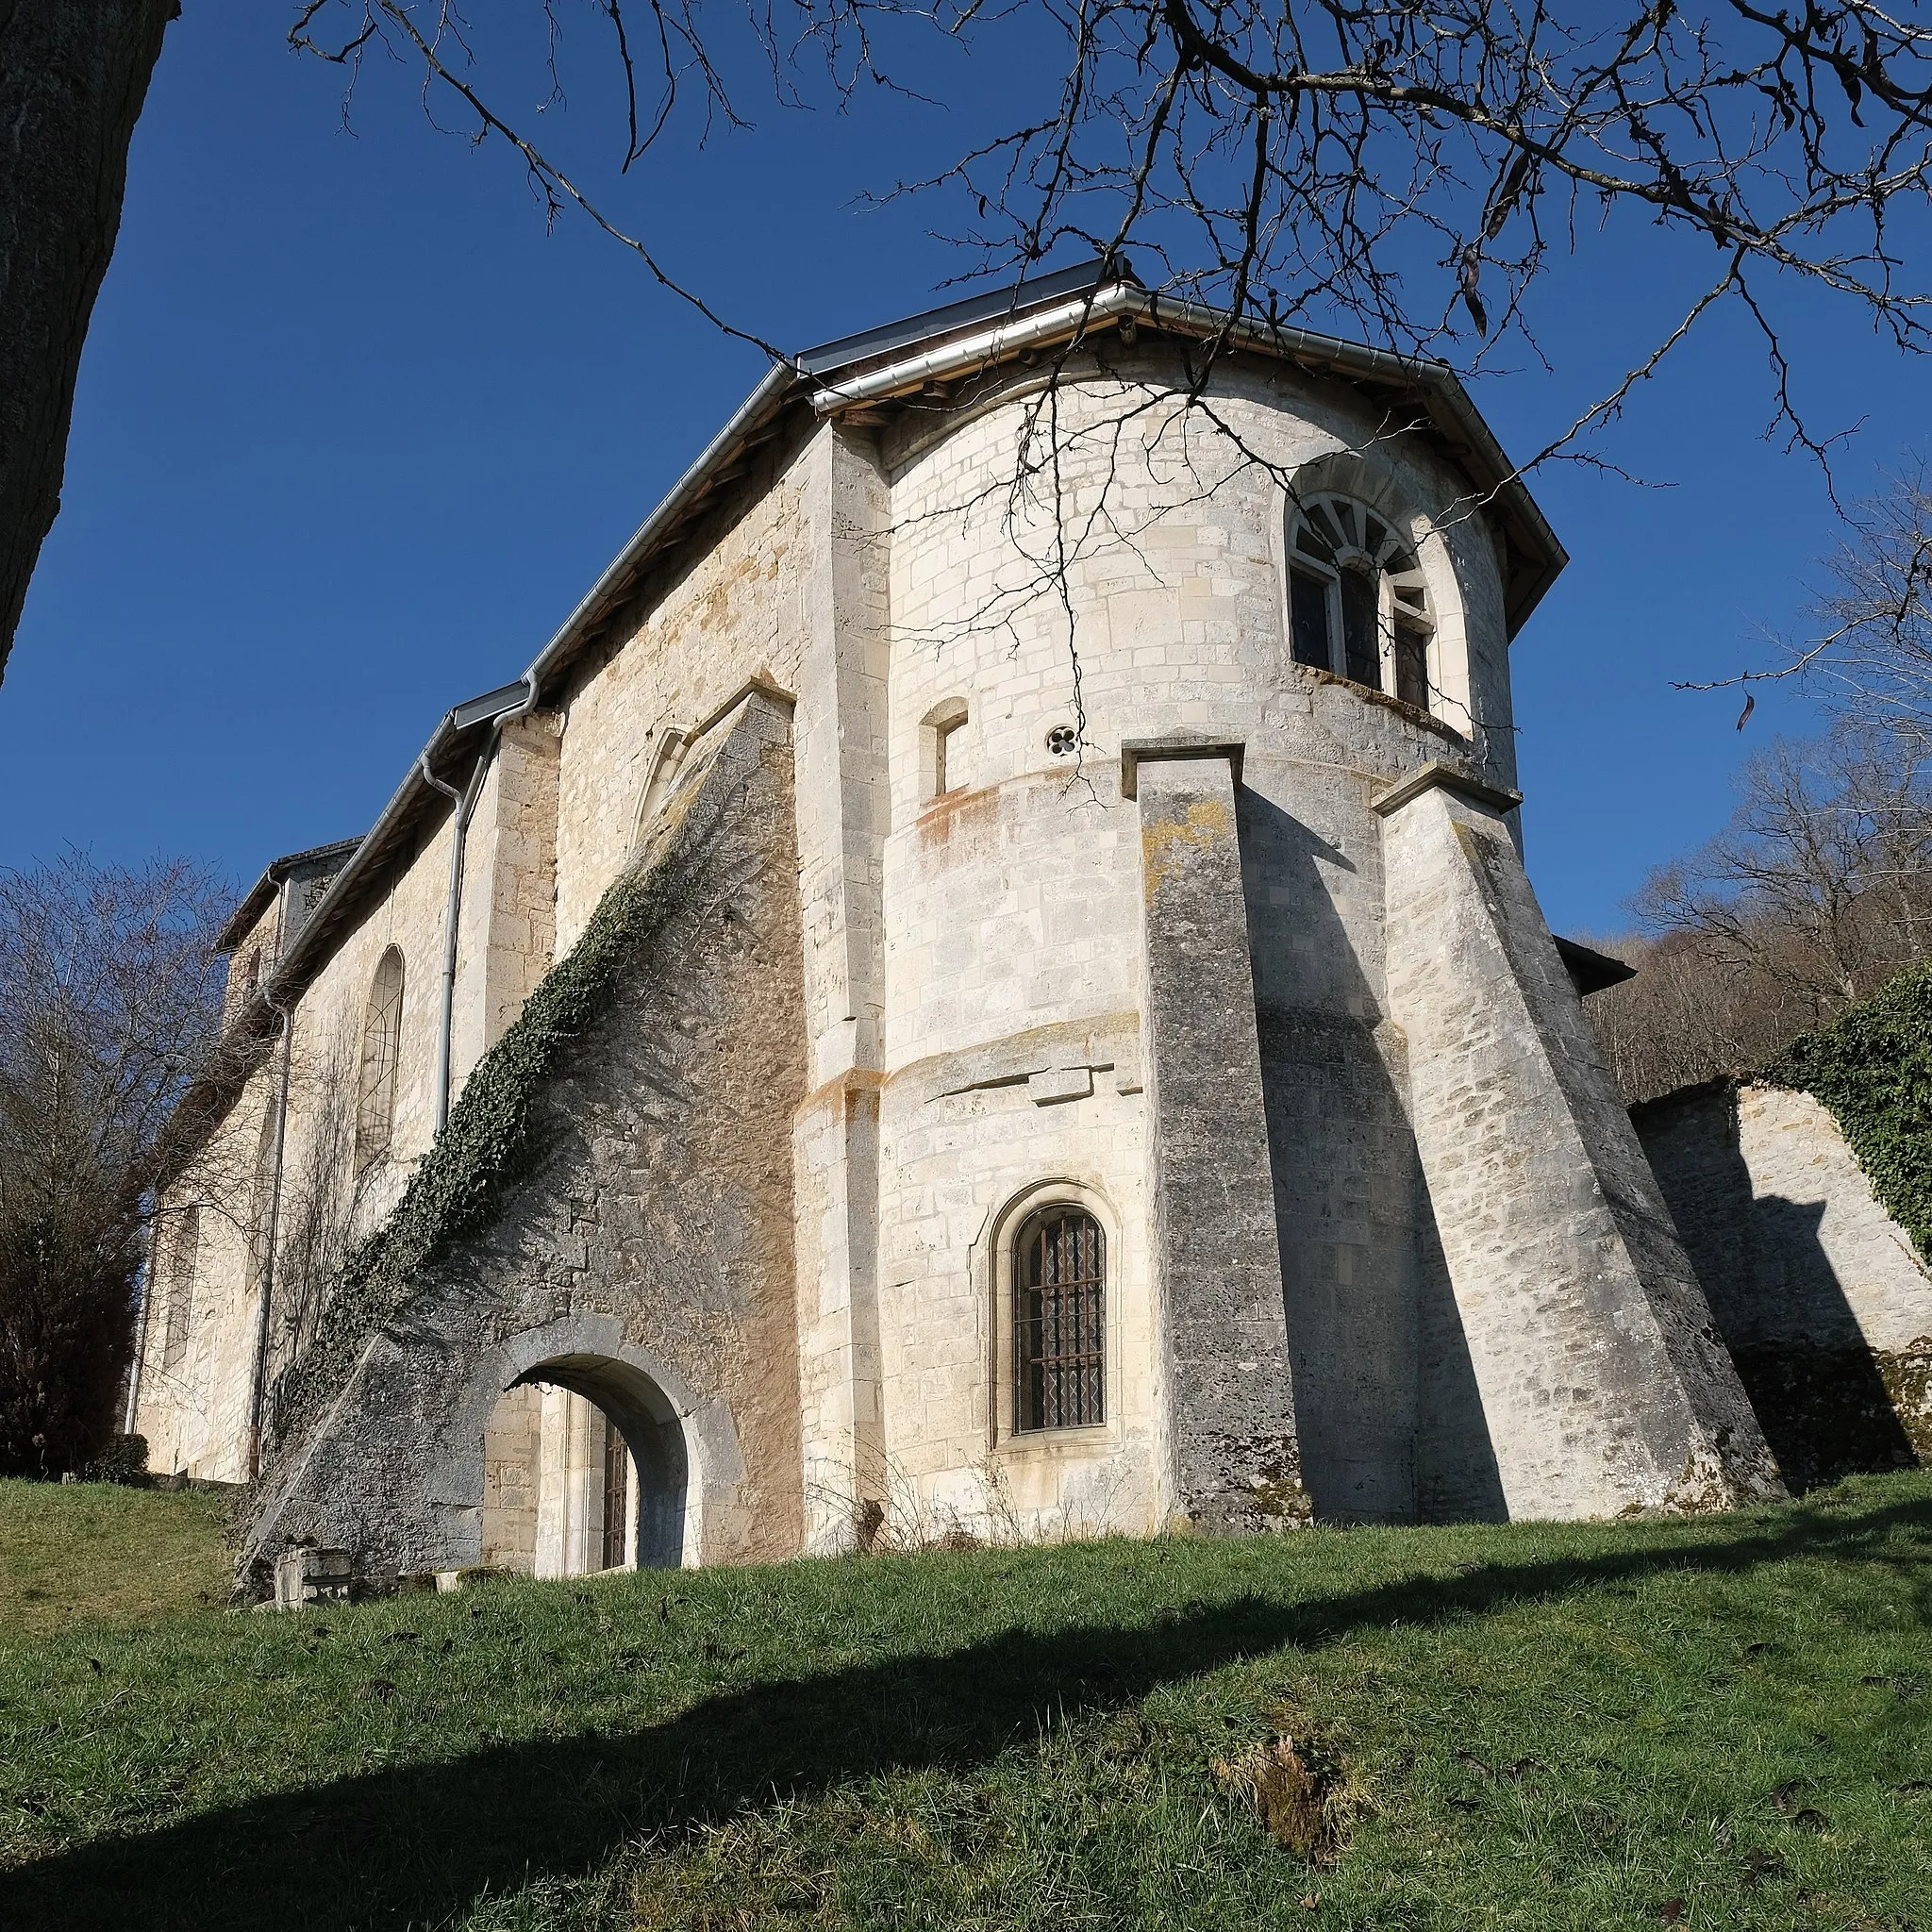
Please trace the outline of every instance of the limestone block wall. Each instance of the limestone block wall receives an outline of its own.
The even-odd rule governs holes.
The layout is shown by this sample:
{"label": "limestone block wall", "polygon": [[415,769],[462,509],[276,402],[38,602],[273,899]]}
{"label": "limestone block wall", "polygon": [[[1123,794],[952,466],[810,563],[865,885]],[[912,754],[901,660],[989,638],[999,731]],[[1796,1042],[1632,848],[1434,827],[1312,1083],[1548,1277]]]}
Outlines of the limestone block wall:
{"label": "limestone block wall", "polygon": [[1138,747],[1146,986],[1144,1030],[1153,1139],[1154,1224],[1161,1297],[1159,1327],[1174,1505],[1181,1522],[1221,1532],[1286,1527],[1307,1517],[1286,1329],[1281,1260],[1237,815],[1234,746],[1189,757],[1187,740],[1145,741]]}
{"label": "limestone block wall", "polygon": [[570,949],[602,895],[631,856],[641,805],[665,732],[694,728],[756,674],[795,691],[802,618],[794,556],[806,483],[807,458],[792,451],[760,494],[748,488],[741,513],[691,551],[680,576],[651,591],[632,621],[633,627],[581,668],[566,699],[558,776],[555,945],[559,956]]}
{"label": "limestone block wall", "polygon": [[[980,1535],[1150,1533],[1165,1520],[1153,1264],[1147,1236],[1146,1156],[1138,1013],[1131,1010],[992,1038],[988,1044],[915,1061],[895,1071],[882,1096],[879,1325],[885,1442],[895,1515],[927,1535],[957,1525]],[[1012,1243],[1032,1212],[1058,1201],[1091,1212],[1105,1232],[1107,1261],[1106,1423],[1097,1428],[1036,1433],[1014,1430]]]}
{"label": "limestone block wall", "polygon": [[527,1383],[506,1391],[493,1406],[485,1431],[484,1490],[482,1503],[480,1561],[486,1567],[534,1575],[538,1544],[545,1391]]}
{"label": "limestone block wall", "polygon": [[1773,1462],[1613,1089],[1502,819],[1512,800],[1439,770],[1395,787],[1377,803],[1385,820],[1390,1014],[1406,1034],[1416,1142],[1506,1505],[1511,1516],[1607,1517],[1633,1508],[1720,1507],[1778,1488]]}
{"label": "limestone block wall", "polygon": [[882,843],[887,823],[890,500],[873,441],[829,427],[819,432],[802,466],[804,491],[792,563],[801,621],[795,725],[804,988],[810,1092],[794,1124],[801,1429],[809,1546],[838,1547],[866,1524],[866,1506],[881,1510],[891,1488],[880,1396],[879,1267],[880,1026],[884,1004]]}
{"label": "limestone block wall", "polygon": [[1829,1112],[1811,1096],[1774,1087],[1724,1082],[1688,1090],[1632,1109],[1637,1132],[1787,1481],[1804,1489],[1858,1469],[1884,1469],[1932,1457],[1932,1282],[1906,1233],[1885,1213]]}
{"label": "limestone block wall", "polygon": [[[1146,395],[1101,383],[1062,392],[1062,474],[1068,508],[1076,518],[1106,493],[1108,518],[1073,557],[1068,576],[1093,763],[1117,756],[1120,738],[1183,731],[1270,741],[1312,758],[1358,740],[1362,694],[1290,662],[1285,644],[1284,475],[1364,495],[1409,534],[1427,580],[1436,629],[1435,676],[1442,723],[1467,738],[1473,717],[1496,724],[1509,719],[1507,641],[1496,557],[1480,517],[1462,503],[1457,481],[1412,439],[1388,439],[1380,416],[1349,392],[1237,358],[1215,375],[1213,404],[1266,470],[1217,435],[1176,396],[1124,425],[1119,417]],[[1023,410],[1008,402],[918,439],[907,431],[884,452],[892,478],[892,825],[905,825],[923,803],[919,728],[935,706],[958,694],[977,700],[954,747],[958,778],[969,791],[1041,769],[1061,770],[1042,750],[1048,727],[1074,720],[1074,678],[1065,609],[1042,565],[1054,556],[1048,503],[1010,505],[1005,487],[1018,456]],[[1514,777],[1508,731],[1495,729],[1477,747],[1482,774],[1501,785]],[[1173,381],[1183,375],[1177,359],[1147,360],[1145,375]]]}
{"label": "limestone block wall", "polygon": [[[278,1073],[274,1061],[257,1072],[193,1167],[167,1191],[162,1203],[158,1278],[148,1283],[150,1305],[142,1334],[142,1355],[135,1429],[148,1441],[150,1469],[220,1482],[246,1481],[258,1297],[254,1279],[258,1235],[256,1191],[263,1139],[276,1093]],[[190,1280],[172,1267],[179,1215],[195,1210],[194,1269]],[[185,1344],[172,1362],[168,1343],[172,1303],[184,1293],[188,1301]]]}
{"label": "limestone block wall", "polygon": [[[1340,1517],[1414,1513],[1425,1291],[1433,1236],[1404,1108],[1404,1042],[1385,1013],[1378,789],[1433,758],[1454,756],[1507,784],[1513,767],[1501,581],[1491,540],[1431,457],[1376,438],[1379,419],[1348,394],[1257,366],[1231,365],[1217,375],[1216,405],[1258,456],[1317,487],[1363,495],[1409,531],[1430,582],[1439,716],[1431,719],[1291,662],[1284,622],[1284,493],[1276,475],[1236,456],[1179,407],[1119,431],[1124,391],[1102,384],[1062,395],[1063,475],[1076,514],[1106,495],[1118,538],[1077,553],[1068,575],[1087,738],[1078,759],[1053,756],[1048,731],[1076,723],[1066,608],[1042,575],[1044,508],[1012,513],[1007,491],[1022,419],[1012,403],[885,441],[891,482],[890,824],[884,850],[885,1002],[879,1214],[890,1252],[878,1274],[885,1433],[894,1444],[931,1443],[928,1493],[970,1494],[969,1448],[1010,1372],[986,1345],[1001,1318],[974,1272],[974,1240],[1032,1180],[1084,1174],[1124,1220],[1124,1252],[1151,1257],[1149,1143],[1139,1069],[1142,984],[1141,824],[1118,779],[1122,741],[1184,732],[1244,743],[1240,840],[1302,1457],[1317,1509]],[[975,1145],[895,1096],[967,1086],[961,1067],[1002,1056],[1024,1067],[1034,1037],[1064,1026],[1134,1037],[1136,1072],[1125,1091],[1097,1074],[1092,1098],[1041,1111],[993,1087],[974,1102],[1028,1128]],[[1111,1480],[1152,1525],[1173,1506],[1142,1457],[1158,1436],[1161,1403],[1147,1328],[1119,1345],[1144,1368],[1150,1406],[1121,1420],[1136,1445],[1082,1491]],[[946,740],[946,793],[934,797],[933,717],[966,713]],[[1081,1126],[1105,1109],[1112,1138],[1094,1158]],[[946,1215],[933,1213],[942,1170],[927,1151],[943,1145]]]}
{"label": "limestone block wall", "polygon": [[475,805],[466,843],[464,890],[459,917],[458,999],[453,1016],[451,1059],[452,1094],[458,1092],[475,1064],[508,1025],[555,959],[558,785],[562,719],[557,712],[545,711],[510,721],[503,729]]}
{"label": "limestone block wall", "polygon": [[251,925],[239,937],[230,952],[225,992],[224,1021],[228,1024],[237,1017],[258,982],[272,971],[279,954],[285,894],[277,891]]}

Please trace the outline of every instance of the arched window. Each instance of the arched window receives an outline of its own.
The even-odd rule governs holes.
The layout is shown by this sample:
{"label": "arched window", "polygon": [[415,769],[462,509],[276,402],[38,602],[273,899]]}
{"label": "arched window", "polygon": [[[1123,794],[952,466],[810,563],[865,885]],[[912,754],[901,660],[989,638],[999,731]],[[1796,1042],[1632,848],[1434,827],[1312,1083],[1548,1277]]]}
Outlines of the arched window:
{"label": "arched window", "polygon": [[177,1369],[185,1354],[190,1335],[194,1284],[198,1264],[199,1208],[190,1206],[172,1218],[164,1241],[158,1242],[163,1257],[156,1272],[159,1279],[155,1285],[164,1299],[162,1366],[165,1372]]}
{"label": "arched window", "polygon": [[1429,644],[1432,626],[1424,580],[1413,551],[1384,519],[1359,503],[1337,494],[1319,494],[1291,504],[1289,518],[1289,608],[1293,659],[1387,692],[1420,708],[1430,709]]}
{"label": "arched window", "polygon": [[634,853],[650,832],[652,824],[671,792],[683,763],[689,741],[685,731],[672,724],[660,730],[648,766],[644,787],[641,792],[629,849]]}
{"label": "arched window", "polygon": [[383,954],[376,970],[366,1011],[361,1049],[356,1140],[356,1166],[358,1175],[389,1152],[392,1137],[396,1099],[404,985],[404,962],[400,951],[392,945]]}
{"label": "arched window", "polygon": [[1077,1208],[1060,1203],[1038,1212],[1023,1225],[1014,1247],[1015,1426],[1020,1431],[1094,1425],[1105,1421],[1105,1236],[1094,1217]]}

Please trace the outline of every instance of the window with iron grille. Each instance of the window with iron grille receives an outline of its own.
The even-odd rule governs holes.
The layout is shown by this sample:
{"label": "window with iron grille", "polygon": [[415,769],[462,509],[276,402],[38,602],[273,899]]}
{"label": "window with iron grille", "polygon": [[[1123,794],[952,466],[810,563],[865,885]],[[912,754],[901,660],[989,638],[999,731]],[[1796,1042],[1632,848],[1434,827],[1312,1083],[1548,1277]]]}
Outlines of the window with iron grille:
{"label": "window with iron grille", "polygon": [[1019,1236],[1014,1254],[1016,1366],[1016,1428],[1024,1431],[1098,1424],[1104,1421],[1105,1289],[1105,1237],[1094,1217],[1074,1207],[1054,1207],[1029,1219]]}

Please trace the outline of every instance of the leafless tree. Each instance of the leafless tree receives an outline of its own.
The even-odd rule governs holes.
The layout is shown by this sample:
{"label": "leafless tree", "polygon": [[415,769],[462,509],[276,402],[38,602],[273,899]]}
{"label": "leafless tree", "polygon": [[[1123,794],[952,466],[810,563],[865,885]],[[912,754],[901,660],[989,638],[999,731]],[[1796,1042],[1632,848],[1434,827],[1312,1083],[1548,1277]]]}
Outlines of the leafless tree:
{"label": "leafless tree", "polygon": [[[791,0],[725,21],[688,0],[591,0],[607,56],[622,75],[625,113],[606,142],[618,174],[747,116],[753,96],[858,112],[882,89],[902,97],[951,87],[964,55],[1009,80],[991,119],[968,127],[957,164],[924,181],[884,185],[881,192],[939,192],[969,271],[1024,268],[1066,245],[1158,265],[1166,288],[1214,302],[1238,322],[1314,324],[1474,366],[1504,338],[1530,339],[1532,291],[1560,259],[1631,221],[1702,248],[1675,324],[1633,351],[1624,377],[1552,436],[1540,460],[1614,415],[1631,391],[1715,304],[1738,304],[1760,330],[1772,374],[1774,419],[1801,444],[1825,443],[1800,417],[1770,297],[1782,285],[1807,284],[1845,297],[1900,348],[1925,346],[1925,292],[1907,267],[1932,166],[1932,26],[1862,0],[1812,0],[1800,13],[1740,0],[1626,0],[1625,8],[1267,0],[1086,0],[1069,8],[989,8],[970,0]],[[551,217],[577,209],[637,253],[658,280],[750,341],[757,329],[719,313],[647,232],[632,232],[502,104],[533,92],[511,20],[476,28],[452,0],[303,0],[290,37],[295,46],[356,72],[381,52],[419,70],[428,109],[472,139],[508,144]],[[541,42],[527,39],[549,110],[564,105],[564,5],[546,0]]]}
{"label": "leafless tree", "polygon": [[220,1054],[221,990],[213,945],[226,909],[226,892],[202,869],[179,860],[129,870],[97,865],[77,853],[31,872],[0,874],[0,1471],[50,1473],[84,1462],[111,1430],[114,1394],[129,1357],[132,1306],[145,1227],[176,1101]]}
{"label": "leafless tree", "polygon": [[1738,780],[1740,803],[1728,827],[1700,851],[1654,873],[1637,898],[1637,909],[1654,930],[1690,933],[1757,969],[1817,1013],[1836,1008],[1870,991],[1924,950],[1932,876],[1932,747],[1919,736],[1845,725],[1814,741],[1776,741],[1747,763]]}
{"label": "leafless tree", "polygon": [[1653,872],[1634,902],[1646,932],[1607,946],[1640,968],[1638,979],[1594,996],[1590,1007],[1607,1055],[1628,1098],[1641,1098],[1720,1074],[1745,1073],[1932,950],[1932,745],[1915,731],[1845,724],[1816,741],[1774,743],[1747,764],[1740,777],[1740,803],[1728,827],[1699,851]]}
{"label": "leafless tree", "polygon": [[350,1042],[339,1040],[329,1046],[319,1063],[299,1065],[291,1071],[291,1112],[301,1120],[295,1153],[284,1176],[275,1274],[275,1330],[269,1367],[270,1375],[303,1349],[357,1238],[368,1232],[368,1213],[384,1175],[380,1164],[356,1163],[358,1057]]}
{"label": "leafless tree", "polygon": [[[1774,421],[1821,457],[1830,438],[1801,417],[1775,302],[1794,286],[1839,295],[1901,349],[1924,347],[1926,293],[1911,265],[1932,163],[1932,28],[1870,0],[1809,0],[1800,12],[1748,0],[1628,0],[1616,7],[1320,0],[1090,0],[1058,7],[987,7],[978,0],[777,0],[724,13],[684,0],[585,0],[624,102],[607,147],[617,175],[660,160],[677,167],[714,127],[746,123],[753,98],[861,114],[874,96],[947,95],[974,103],[956,163],[924,181],[880,183],[879,193],[937,192],[967,273],[1022,269],[1071,245],[1155,266],[1168,290],[1213,301],[1238,324],[1307,323],[1479,368],[1511,339],[1535,350],[1533,294],[1555,265],[1633,221],[1690,252],[1653,251],[1660,278],[1685,275],[1675,322],[1629,346],[1625,369],[1530,459],[1574,454],[1711,308],[1736,305],[1762,334]],[[174,0],[21,0],[0,11],[0,663],[57,503],[78,347],[117,225],[128,140]],[[657,279],[728,330],[769,347],[754,320],[730,317],[655,241],[608,213],[604,190],[532,140],[533,123],[505,104],[542,95],[548,129],[562,107],[567,0],[465,16],[455,0],[296,0],[291,43],[352,72],[385,52],[420,72],[427,108],[468,138],[513,149],[550,217],[577,210],[633,250]],[[966,58],[999,90],[963,84]]]}
{"label": "leafless tree", "polygon": [[0,675],[4,672],[36,559],[58,508],[71,414],[82,344],[119,227],[129,145],[167,24],[179,13],[178,0],[0,0]]}

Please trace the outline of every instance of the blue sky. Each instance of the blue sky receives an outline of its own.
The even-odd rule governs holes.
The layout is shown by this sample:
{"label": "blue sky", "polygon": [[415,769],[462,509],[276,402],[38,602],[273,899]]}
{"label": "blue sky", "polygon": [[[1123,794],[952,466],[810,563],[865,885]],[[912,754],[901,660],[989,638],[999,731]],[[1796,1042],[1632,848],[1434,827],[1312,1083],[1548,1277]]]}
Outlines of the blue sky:
{"label": "blue sky", "polygon": [[[282,7],[192,0],[170,36],[134,146],[125,223],[83,364],[63,502],[0,693],[0,865],[22,865],[75,843],[111,860],[192,852],[244,880],[270,856],[362,830],[448,705],[517,673],[763,368],[654,286],[636,259],[581,222],[545,223],[507,154],[433,133],[402,77],[376,71],[343,132],[339,75],[284,50]],[[1658,488],[1557,465],[1532,485],[1575,560],[1515,646],[1518,711],[1531,872],[1557,929],[1607,931],[1647,868],[1710,833],[1726,815],[1737,761],[1774,730],[1814,727],[1802,695],[1773,689],[1741,736],[1736,695],[1687,696],[1669,687],[1768,660],[1767,634],[1799,630],[1835,530],[1818,470],[1761,437],[1770,404],[1761,348],[1733,318],[1692,339],[1601,447]],[[870,100],[850,117],[764,112],[758,128],[656,159],[610,195],[614,214],[647,227],[670,262],[745,324],[795,347],[926,305],[962,261],[926,232],[936,208],[864,209],[860,192],[944,159],[973,131],[970,115]],[[1607,383],[1675,296],[1677,264],[1632,228],[1569,269],[1543,328],[1554,366],[1485,380],[1476,399],[1512,451],[1534,449]],[[1840,458],[1840,489],[1857,495],[1923,451],[1932,366],[1898,361],[1853,313],[1797,299],[1788,308],[1812,409],[1831,428],[1866,425]],[[530,122],[568,145],[608,124],[584,92]]]}

